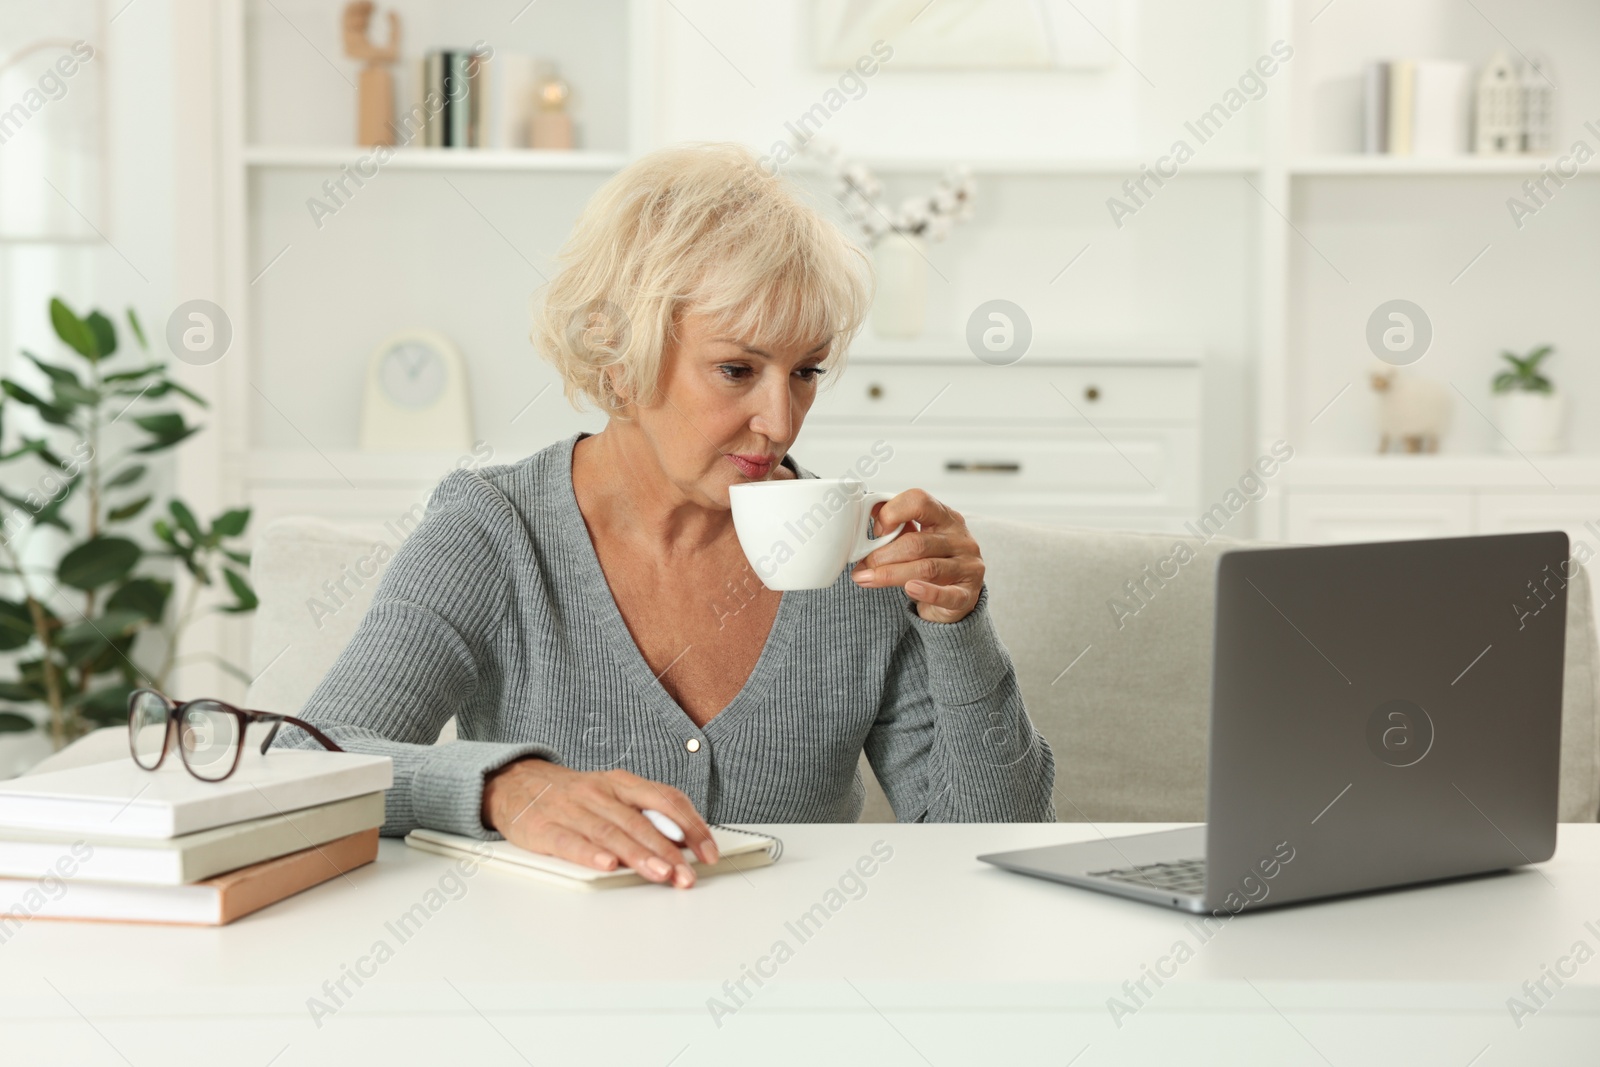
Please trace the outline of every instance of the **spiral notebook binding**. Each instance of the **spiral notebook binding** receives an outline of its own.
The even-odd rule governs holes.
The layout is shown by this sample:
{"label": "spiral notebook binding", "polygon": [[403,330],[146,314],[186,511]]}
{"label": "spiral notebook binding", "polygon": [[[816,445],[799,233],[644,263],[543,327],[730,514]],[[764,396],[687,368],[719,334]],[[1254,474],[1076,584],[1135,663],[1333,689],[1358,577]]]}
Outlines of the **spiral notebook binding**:
{"label": "spiral notebook binding", "polygon": [[767,849],[771,858],[775,863],[780,858],[783,852],[783,841],[773,835],[755,832],[724,824],[709,824],[714,828],[727,832],[762,838],[770,839],[774,844]]}

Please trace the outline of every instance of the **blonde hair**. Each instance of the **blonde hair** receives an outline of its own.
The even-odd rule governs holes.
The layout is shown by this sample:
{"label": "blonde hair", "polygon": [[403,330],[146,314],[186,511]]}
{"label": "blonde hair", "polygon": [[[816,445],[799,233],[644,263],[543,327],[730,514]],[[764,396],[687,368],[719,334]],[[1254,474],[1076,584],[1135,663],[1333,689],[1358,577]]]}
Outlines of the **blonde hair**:
{"label": "blonde hair", "polygon": [[656,396],[663,355],[685,310],[708,315],[720,327],[757,345],[833,341],[823,365],[838,366],[862,323],[873,294],[868,256],[741,145],[706,143],[667,148],[638,159],[605,183],[585,208],[560,255],[560,270],[547,286],[533,316],[532,341],[562,376],[568,400],[579,408],[583,399],[616,416],[631,402],[647,404]]}

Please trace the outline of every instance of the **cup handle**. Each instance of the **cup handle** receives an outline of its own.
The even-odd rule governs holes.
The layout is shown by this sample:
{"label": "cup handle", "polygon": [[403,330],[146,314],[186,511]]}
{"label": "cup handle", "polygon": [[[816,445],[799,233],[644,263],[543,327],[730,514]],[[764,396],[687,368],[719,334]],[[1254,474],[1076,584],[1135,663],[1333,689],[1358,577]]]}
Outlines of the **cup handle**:
{"label": "cup handle", "polygon": [[854,565],[876,549],[889,543],[906,530],[907,524],[903,523],[893,531],[876,538],[870,536],[872,524],[872,509],[879,503],[892,499],[895,494],[883,492],[865,494],[862,501],[866,518],[864,524],[858,531],[848,562]]}

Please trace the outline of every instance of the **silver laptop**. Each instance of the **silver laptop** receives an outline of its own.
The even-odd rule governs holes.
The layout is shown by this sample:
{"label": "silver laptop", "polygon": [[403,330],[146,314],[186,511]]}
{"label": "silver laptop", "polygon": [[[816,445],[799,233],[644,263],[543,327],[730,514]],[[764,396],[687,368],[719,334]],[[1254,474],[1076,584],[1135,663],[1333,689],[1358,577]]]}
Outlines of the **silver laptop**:
{"label": "silver laptop", "polygon": [[1544,532],[1403,542],[1232,551],[1221,556],[1217,567],[1207,823],[1192,828],[983,855],[977,858],[1008,870],[1199,913],[1224,913],[1496,871],[1549,859],[1555,850],[1569,552],[1565,533]]}

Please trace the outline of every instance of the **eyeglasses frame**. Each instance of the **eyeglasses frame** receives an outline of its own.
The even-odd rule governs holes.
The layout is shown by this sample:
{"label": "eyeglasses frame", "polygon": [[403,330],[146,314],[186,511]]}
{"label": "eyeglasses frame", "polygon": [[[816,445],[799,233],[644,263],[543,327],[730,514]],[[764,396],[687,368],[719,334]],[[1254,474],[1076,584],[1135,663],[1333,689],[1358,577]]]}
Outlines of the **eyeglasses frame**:
{"label": "eyeglasses frame", "polygon": [[[272,722],[272,727],[259,748],[264,757],[283,724],[288,723],[303,730],[330,751],[343,752],[342,748],[309,722],[290,715],[240,708],[215,698],[201,698],[185,701],[175,701],[158,690],[148,687],[139,687],[130,692],[128,701],[129,715],[129,741],[130,753],[136,765],[153,772],[160,768],[169,750],[178,748],[180,760],[191,775],[205,782],[223,782],[236,771],[245,746],[243,742],[249,723]],[[217,779],[201,776],[190,764],[175,736],[185,710],[193,705],[202,703],[216,706],[220,710],[231,714],[240,720],[239,743],[234,746],[233,762],[226,773]],[[163,747],[153,766],[145,767],[140,761],[134,739],[133,720],[137,703],[142,694],[151,694],[161,700],[168,710],[166,729],[163,736]]]}

